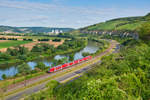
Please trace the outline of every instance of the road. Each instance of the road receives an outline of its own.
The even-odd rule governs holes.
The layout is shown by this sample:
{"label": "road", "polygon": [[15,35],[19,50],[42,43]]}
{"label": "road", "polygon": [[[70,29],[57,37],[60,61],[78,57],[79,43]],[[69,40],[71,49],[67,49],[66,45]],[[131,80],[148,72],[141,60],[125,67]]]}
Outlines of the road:
{"label": "road", "polygon": [[[45,84],[46,85],[48,81],[45,82],[39,85],[26,89],[25,90],[18,93],[14,94],[11,95],[6,97],[5,99],[8,100],[20,100],[18,99],[25,97],[23,96],[29,95],[33,93],[37,92],[45,88]],[[68,79],[74,77],[72,78],[77,78],[73,76],[77,76],[80,77],[82,73],[83,73],[90,69],[90,67],[91,69],[93,65],[97,63],[98,63],[102,62],[100,60],[96,62],[95,62],[90,65],[84,67],[76,70],[72,72],[66,74],[60,77],[55,78],[55,80],[56,80],[61,83],[62,82]],[[114,51],[111,53],[115,53],[117,51],[116,47],[117,49],[118,44],[115,42],[111,42],[111,46],[105,51],[99,55],[92,59],[93,60],[98,59],[96,58],[101,57],[107,54],[114,48],[115,48],[115,52]],[[47,75],[45,78],[55,75],[61,72],[65,72],[63,71],[68,70],[72,68],[73,67],[69,68],[68,68],[64,70],[59,71],[50,75]],[[81,64],[73,66],[74,67],[82,65]],[[32,81],[31,83],[27,83],[29,84],[33,83]],[[43,78],[42,76],[41,80]],[[36,83],[36,80],[35,81]]]}
{"label": "road", "polygon": [[[47,82],[46,82],[42,84],[34,87],[32,88],[30,88],[22,92],[15,94],[14,94],[11,96],[5,99],[8,100],[18,100],[26,95],[30,95],[31,94],[39,91],[45,88],[45,86]],[[58,78],[56,78],[57,81],[61,83],[63,81],[67,79],[77,75],[77,74],[81,74],[81,73],[85,72],[91,68],[91,66],[86,66],[88,67],[83,68],[72,73],[70,73],[62,77]]]}

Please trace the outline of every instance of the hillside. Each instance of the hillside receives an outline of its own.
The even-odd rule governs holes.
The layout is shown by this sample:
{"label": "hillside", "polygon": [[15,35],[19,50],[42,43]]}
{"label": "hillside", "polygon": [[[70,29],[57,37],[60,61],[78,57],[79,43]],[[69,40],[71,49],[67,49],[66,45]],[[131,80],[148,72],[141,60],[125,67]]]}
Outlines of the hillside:
{"label": "hillside", "polygon": [[11,33],[48,33],[53,31],[51,30],[60,30],[58,31],[62,30],[64,32],[68,32],[73,30],[73,28],[57,28],[43,27],[18,27],[4,26],[0,26],[0,32]]}
{"label": "hillside", "polygon": [[145,16],[133,17],[131,17],[120,18],[109,20],[110,21],[103,22],[96,24],[80,29],[80,30],[93,31],[107,31],[118,30],[116,31],[124,30],[133,31],[137,30],[137,28],[141,26],[141,24],[145,23],[146,22],[150,22],[150,13]]}

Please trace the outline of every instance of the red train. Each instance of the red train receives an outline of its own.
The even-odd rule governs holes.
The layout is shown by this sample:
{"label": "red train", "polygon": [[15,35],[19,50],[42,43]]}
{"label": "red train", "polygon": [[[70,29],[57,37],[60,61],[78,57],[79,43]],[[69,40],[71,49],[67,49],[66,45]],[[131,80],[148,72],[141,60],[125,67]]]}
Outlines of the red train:
{"label": "red train", "polygon": [[72,62],[66,63],[62,65],[57,66],[50,68],[48,72],[50,73],[53,72],[66,68],[66,67],[70,67],[71,66],[82,62],[88,60],[92,58],[92,56],[89,56],[85,57],[81,59],[76,60]]}

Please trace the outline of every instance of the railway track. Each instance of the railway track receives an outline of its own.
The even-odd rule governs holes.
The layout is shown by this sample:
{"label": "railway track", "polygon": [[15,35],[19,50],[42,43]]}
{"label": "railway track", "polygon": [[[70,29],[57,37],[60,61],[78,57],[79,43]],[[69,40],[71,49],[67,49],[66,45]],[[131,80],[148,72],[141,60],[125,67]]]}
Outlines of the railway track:
{"label": "railway track", "polygon": [[[75,76],[80,77],[81,75],[80,74],[84,72],[85,72],[91,68],[93,67],[91,66],[102,61],[98,60],[101,57],[110,53],[113,48],[117,46],[117,42],[116,41],[112,41],[110,47],[99,55],[93,58],[89,61],[86,61],[81,63],[68,68],[66,68],[63,70],[58,71],[50,74],[46,74],[42,76],[38,77],[35,79],[28,80],[26,85],[30,85],[39,81],[43,79],[44,79],[55,76],[56,75],[60,73],[62,73],[66,71],[68,71],[79,66],[80,66],[85,63],[90,62],[91,62],[90,65],[88,65],[84,67],[68,73],[62,76],[54,78],[56,80],[60,82],[60,83],[63,82],[69,78],[73,78],[71,77],[77,78],[73,76]],[[24,96],[24,95],[28,95],[39,91],[43,89],[44,89],[45,86],[48,81],[44,82],[43,83],[36,86],[34,86],[30,88],[24,90],[18,93],[13,94],[6,97],[6,100],[18,100]],[[19,84],[21,85],[17,85],[16,90],[17,88],[21,88],[23,86],[24,88],[24,84]],[[12,90],[8,90],[11,91],[15,90],[15,88],[10,89]]]}

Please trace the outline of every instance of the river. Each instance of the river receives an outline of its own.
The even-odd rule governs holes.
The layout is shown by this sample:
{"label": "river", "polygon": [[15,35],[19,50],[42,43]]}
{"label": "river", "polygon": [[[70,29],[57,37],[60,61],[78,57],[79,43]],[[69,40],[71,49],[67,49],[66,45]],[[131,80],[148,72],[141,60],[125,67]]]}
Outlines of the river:
{"label": "river", "polygon": [[[83,58],[82,53],[84,52],[95,53],[99,48],[99,43],[95,42],[89,41],[86,47],[83,49],[75,53],[74,58],[74,60],[78,59]],[[53,58],[48,58],[50,59],[47,58],[33,61],[27,62],[28,66],[29,65],[33,70],[35,66],[36,66],[37,62],[41,61],[42,62],[48,67],[50,67],[52,63],[52,60],[54,59],[58,59],[56,60],[61,59],[65,57],[69,58],[68,54],[64,55],[57,55]],[[17,68],[18,65],[10,65],[12,66],[8,66],[4,68],[0,68],[0,80],[2,80],[2,75],[5,74],[7,76],[13,76],[17,74],[18,73]]]}

